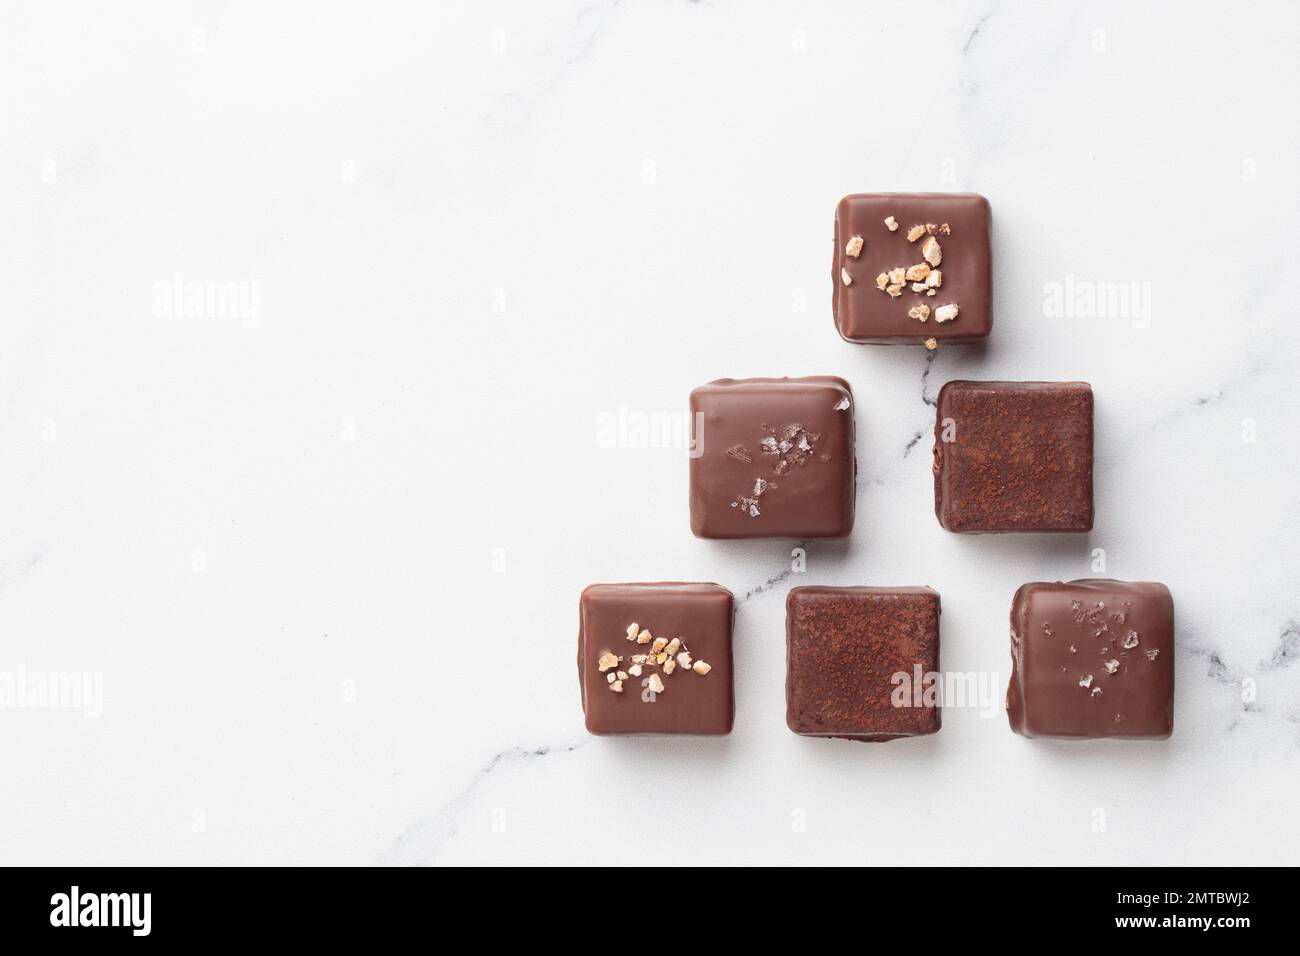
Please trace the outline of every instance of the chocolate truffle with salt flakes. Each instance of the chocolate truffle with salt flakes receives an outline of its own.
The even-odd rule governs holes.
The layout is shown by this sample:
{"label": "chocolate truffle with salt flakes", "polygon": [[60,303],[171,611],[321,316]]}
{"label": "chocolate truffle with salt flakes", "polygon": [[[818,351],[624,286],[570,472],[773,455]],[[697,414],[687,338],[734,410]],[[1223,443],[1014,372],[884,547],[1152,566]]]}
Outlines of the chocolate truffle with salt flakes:
{"label": "chocolate truffle with salt flakes", "polygon": [[690,461],[690,528],[697,537],[724,539],[778,537],[801,539],[846,537],[853,530],[856,481],[855,440],[853,396],[847,381],[830,375],[799,378],[718,379],[692,391],[690,398],[693,456]]}
{"label": "chocolate truffle with salt flakes", "polygon": [[950,381],[942,387],[937,398],[933,462],[936,515],[942,528],[959,533],[983,533],[1045,531],[1089,531],[1093,523],[1093,393],[1086,382],[1052,382]]}
{"label": "chocolate truffle with salt flakes", "polygon": [[795,734],[877,742],[935,733],[941,728],[941,683],[939,677],[939,595],[928,587],[809,587],[792,588],[787,597],[787,724]]}
{"label": "chocolate truffle with salt flakes", "polygon": [[833,265],[833,309],[837,330],[848,342],[870,344],[923,344],[932,349],[943,343],[970,343],[988,337],[992,323],[992,279],[988,200],[976,194],[940,193],[876,193],[845,196],[836,208]]}
{"label": "chocolate truffle with salt flakes", "polygon": [[598,735],[690,734],[695,735],[726,735],[732,730],[734,715],[732,652],[733,594],[715,583],[664,583],[594,584],[582,591],[577,659],[582,705],[588,732]]}
{"label": "chocolate truffle with salt flakes", "polygon": [[1174,607],[1169,590],[1160,583],[1092,579],[1067,582],[1025,584],[1015,593],[1011,613],[1012,672],[1005,704],[1013,731],[1028,737],[1097,738],[1166,738],[1172,734],[1174,701]]}

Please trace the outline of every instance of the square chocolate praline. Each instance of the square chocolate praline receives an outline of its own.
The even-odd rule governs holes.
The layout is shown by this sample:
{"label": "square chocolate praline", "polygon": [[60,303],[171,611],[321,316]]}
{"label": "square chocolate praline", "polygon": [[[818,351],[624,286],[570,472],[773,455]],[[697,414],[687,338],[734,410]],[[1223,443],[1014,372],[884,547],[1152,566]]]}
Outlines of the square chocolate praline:
{"label": "square chocolate praline", "polygon": [[1053,531],[1087,532],[1093,524],[1093,393],[1085,382],[999,382],[953,381],[944,385],[937,398],[933,468],[936,516],[944,529],[961,533]]}
{"label": "square chocolate praline", "polygon": [[941,725],[939,670],[939,595],[928,587],[797,587],[787,597],[787,724],[795,734],[876,742],[935,733]]}
{"label": "square chocolate praline", "polygon": [[1166,738],[1172,733],[1174,701],[1174,607],[1169,590],[1161,583],[1095,579],[1023,585],[1015,594],[1011,612],[1012,672],[1005,703],[1013,731],[1028,737],[1099,738]]}
{"label": "square chocolate praline", "polygon": [[692,391],[690,401],[693,440],[690,467],[690,512],[692,533],[702,538],[834,538],[848,536],[853,528],[856,485],[855,436],[852,392],[846,380],[829,375],[798,378],[719,379]]}
{"label": "square chocolate praline", "polygon": [[[839,334],[848,342],[872,344],[906,344],[935,339],[937,343],[967,343],[987,338],[992,326],[992,282],[989,203],[982,195],[950,193],[874,193],[845,196],[837,206],[832,276],[834,317]],[[940,275],[905,278],[891,296],[892,277],[883,281],[887,289],[881,289],[876,277],[916,266],[919,271],[937,271]],[[937,322],[936,309],[956,304],[957,316],[949,321]],[[922,305],[930,311],[924,320],[908,313]],[[932,239],[938,252],[927,259],[923,252]],[[914,226],[926,230],[913,241],[907,238]],[[892,217],[898,229],[891,231],[885,221]]]}
{"label": "square chocolate praline", "polygon": [[[591,584],[581,595],[578,664],[582,705],[588,732],[599,735],[672,734],[723,735],[731,732],[734,716],[732,649],[733,597],[729,590],[712,583]],[[680,641],[666,662],[634,664],[633,658],[651,654],[658,638]],[[602,671],[605,654],[620,659]],[[620,681],[617,690],[608,678],[611,673]],[[636,637],[647,630],[650,637],[642,643]],[[689,653],[690,660],[676,656]]]}

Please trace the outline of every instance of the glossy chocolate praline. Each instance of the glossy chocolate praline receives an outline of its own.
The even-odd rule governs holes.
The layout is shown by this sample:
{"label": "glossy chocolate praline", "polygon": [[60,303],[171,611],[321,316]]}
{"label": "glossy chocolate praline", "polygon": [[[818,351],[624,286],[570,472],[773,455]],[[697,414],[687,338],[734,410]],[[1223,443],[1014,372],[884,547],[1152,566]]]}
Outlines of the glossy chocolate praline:
{"label": "glossy chocolate praline", "polygon": [[832,375],[797,378],[718,379],[694,390],[690,397],[693,442],[689,486],[691,531],[702,538],[835,538],[848,536],[853,529],[856,483],[854,403],[849,383]]}
{"label": "glossy chocolate praline", "polygon": [[[713,583],[664,582],[590,585],[581,594],[577,661],[583,711],[588,732],[599,735],[674,734],[723,735],[731,732],[734,719],[732,632],[734,600],[730,591]],[[645,666],[641,675],[628,674],[618,692],[611,689],[607,674],[631,670],[633,656],[650,653],[650,645],[628,640],[628,627],[633,624],[657,637],[679,638],[694,660],[708,662],[709,673],[699,674],[679,666],[667,674],[662,666]],[[614,671],[600,672],[599,661],[606,652],[622,658]],[[658,677],[664,689],[656,693],[649,685],[653,675]]]}
{"label": "glossy chocolate praline", "polygon": [[[992,328],[992,281],[989,202],[982,195],[955,193],[873,193],[845,196],[836,208],[832,270],[834,318],[838,332],[848,342],[867,344],[914,344],[933,338],[939,345],[974,342],[987,338]],[[897,267],[905,268],[926,262],[922,252],[927,235],[909,243],[907,236],[909,227],[930,224],[949,226],[949,233],[934,236],[940,247],[942,282],[933,296],[913,292],[909,280],[900,295],[893,298],[877,286],[876,277]],[[958,305],[958,317],[950,322],[937,322],[933,314],[937,307],[950,304]],[[932,315],[924,322],[908,315],[910,309],[921,304],[928,306]],[[856,235],[862,238],[862,247],[857,256],[848,255],[847,246]],[[883,221],[893,215],[899,229],[891,232]],[[844,284],[845,272],[851,281]]]}
{"label": "glossy chocolate praline", "polygon": [[1172,734],[1174,702],[1174,611],[1171,593],[1162,583],[1089,579],[1066,582],[1025,584],[1016,592],[1011,609],[1011,642],[1012,672],[1005,703],[1011,728],[1023,736],[1078,738],[1164,738]]}

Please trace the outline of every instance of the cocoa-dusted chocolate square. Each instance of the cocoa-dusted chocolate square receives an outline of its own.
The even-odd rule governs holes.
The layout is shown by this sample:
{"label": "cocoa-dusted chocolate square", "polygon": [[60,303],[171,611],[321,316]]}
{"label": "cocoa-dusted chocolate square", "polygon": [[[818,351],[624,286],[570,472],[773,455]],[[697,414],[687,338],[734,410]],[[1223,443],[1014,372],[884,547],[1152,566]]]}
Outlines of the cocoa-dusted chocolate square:
{"label": "cocoa-dusted chocolate square", "polygon": [[592,584],[581,593],[578,665],[582,704],[588,731],[596,735],[667,734],[723,735],[731,732],[734,716],[732,653],[733,596],[727,589],[712,583],[668,583]]}
{"label": "cocoa-dusted chocolate square", "polygon": [[703,538],[831,538],[848,536],[853,528],[856,482],[854,411],[851,388],[845,380],[827,375],[798,378],[719,379],[693,390],[690,399],[694,456],[690,462],[690,513],[692,533]]}
{"label": "cocoa-dusted chocolate square", "polygon": [[938,732],[941,725],[941,683],[939,679],[939,595],[928,587],[813,587],[792,588],[787,597],[787,724],[795,734],[877,742]]}
{"label": "cocoa-dusted chocolate square", "polygon": [[1016,592],[1011,611],[1012,672],[1005,702],[1012,730],[1027,737],[1104,738],[1166,738],[1172,733],[1174,702],[1174,611],[1171,593],[1162,583],[1094,579],[1066,582],[1025,584]]}
{"label": "cocoa-dusted chocolate square", "polygon": [[981,195],[955,193],[876,193],[845,196],[836,208],[832,279],[834,284],[833,305],[836,327],[846,341],[869,344],[923,343],[932,350],[942,343],[974,342],[988,337],[992,323],[992,282],[989,202]]}
{"label": "cocoa-dusted chocolate square", "polygon": [[1093,523],[1093,394],[1085,382],[1008,382],[952,381],[942,386],[937,399],[933,462],[936,516],[944,529],[961,533],[1052,531],[1089,531]]}

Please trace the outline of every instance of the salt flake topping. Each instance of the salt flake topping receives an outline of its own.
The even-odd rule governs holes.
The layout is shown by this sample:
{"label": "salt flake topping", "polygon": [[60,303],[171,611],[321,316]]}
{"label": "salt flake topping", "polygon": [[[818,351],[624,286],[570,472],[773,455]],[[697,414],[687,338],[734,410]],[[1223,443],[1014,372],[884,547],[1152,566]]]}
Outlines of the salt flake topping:
{"label": "salt flake topping", "polygon": [[[815,445],[821,438],[820,433],[808,431],[802,424],[790,424],[779,429],[763,425],[768,434],[758,442],[762,455],[776,460],[772,467],[772,474],[784,477],[794,466],[802,466],[814,455]],[[730,507],[737,508],[752,518],[760,517],[759,498],[766,492],[778,486],[764,477],[756,477],[749,493],[739,495],[730,503]],[[849,399],[843,398],[842,406],[847,408]],[[829,456],[823,456],[823,460],[829,460]]]}

